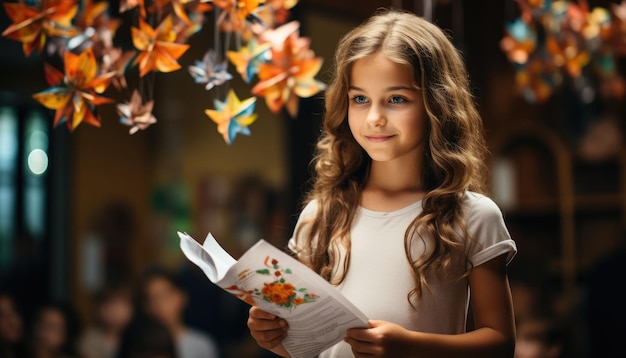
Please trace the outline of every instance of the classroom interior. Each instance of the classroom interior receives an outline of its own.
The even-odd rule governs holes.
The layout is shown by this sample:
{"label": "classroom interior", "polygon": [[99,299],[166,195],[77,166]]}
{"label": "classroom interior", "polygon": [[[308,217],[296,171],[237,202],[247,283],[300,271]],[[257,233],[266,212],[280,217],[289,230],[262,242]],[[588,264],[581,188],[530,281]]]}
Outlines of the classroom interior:
{"label": "classroom interior", "polygon": [[[131,283],[155,265],[186,275],[191,290],[185,320],[216,338],[224,357],[260,357],[269,355],[256,347],[246,331],[247,306],[212,288],[208,279],[182,255],[176,231],[184,231],[201,240],[210,231],[235,258],[261,238],[283,249],[291,235],[310,180],[312,155],[322,122],[323,92],[299,101],[299,111],[293,119],[284,109],[274,114],[261,97],[256,101],[257,120],[250,126],[251,136],[239,135],[228,145],[204,110],[213,106],[213,95],[190,77],[188,69],[215,41],[215,31],[208,25],[188,39],[189,48],[179,59],[181,70],[150,76],[156,123],[131,135],[112,104],[99,106],[100,128],[83,123],[70,132],[65,124],[53,126],[54,113],[33,99],[33,94],[48,88],[42,54],[25,57],[20,42],[0,36],[0,278],[4,289],[12,290],[27,316],[48,299],[71,304],[84,328],[94,322],[94,294],[113,281]],[[465,60],[475,100],[483,120],[489,151],[489,193],[503,211],[505,222],[520,251],[508,268],[517,320],[518,351],[528,347],[524,342],[540,340],[546,355],[516,351],[516,357],[592,357],[597,340],[624,333],[624,308],[620,297],[626,241],[626,116],[622,86],[613,97],[594,75],[592,65],[583,65],[586,82],[566,75],[542,98],[525,96],[519,86],[520,66],[513,63],[503,41],[510,27],[522,14],[521,6],[535,1],[438,0],[355,1],[301,0],[290,10],[289,19],[300,22],[300,36],[310,38],[310,48],[324,61],[316,78],[327,83],[338,39],[381,7],[401,8],[426,17],[445,30]],[[626,52],[615,49],[612,75],[624,86]],[[230,63],[233,80],[228,85],[247,99],[254,84],[245,83]],[[624,4],[617,1],[560,1],[609,9]],[[36,149],[45,155],[46,165],[38,170],[29,159]],[[131,45],[129,27],[123,24],[118,31],[122,44]],[[0,8],[0,29],[5,30],[12,22]],[[600,317],[609,317],[622,325],[614,328]],[[119,0],[108,1],[110,9],[119,8]],[[543,96],[541,89],[533,88],[532,95]],[[129,86],[137,85],[137,79],[129,78]]]}

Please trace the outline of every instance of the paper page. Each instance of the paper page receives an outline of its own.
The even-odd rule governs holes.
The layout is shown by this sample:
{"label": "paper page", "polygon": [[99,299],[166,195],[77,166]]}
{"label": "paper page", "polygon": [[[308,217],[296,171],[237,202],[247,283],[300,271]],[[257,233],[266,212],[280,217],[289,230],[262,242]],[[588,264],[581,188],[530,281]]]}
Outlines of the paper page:
{"label": "paper page", "polygon": [[203,246],[186,233],[177,232],[181,240],[180,245],[181,249],[187,258],[203,270],[205,274],[213,283],[217,283],[225,276],[228,271],[236,262],[217,242],[209,232]]}
{"label": "paper page", "polygon": [[266,311],[286,319],[289,325],[289,330],[283,345],[293,358],[304,358],[315,357],[322,351],[332,346],[343,339],[346,329],[354,327],[366,327],[368,319],[335,288],[309,268],[265,241],[261,240],[245,253],[219,284],[237,297]]}

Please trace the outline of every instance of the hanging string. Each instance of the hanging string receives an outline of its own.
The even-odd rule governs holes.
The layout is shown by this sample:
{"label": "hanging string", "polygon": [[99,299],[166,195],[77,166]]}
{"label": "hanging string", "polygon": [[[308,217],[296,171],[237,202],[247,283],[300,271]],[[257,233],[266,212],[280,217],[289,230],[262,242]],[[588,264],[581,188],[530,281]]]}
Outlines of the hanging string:
{"label": "hanging string", "polygon": [[452,0],[452,29],[457,47],[458,48],[463,50],[465,45],[464,36],[464,13],[463,0]]}

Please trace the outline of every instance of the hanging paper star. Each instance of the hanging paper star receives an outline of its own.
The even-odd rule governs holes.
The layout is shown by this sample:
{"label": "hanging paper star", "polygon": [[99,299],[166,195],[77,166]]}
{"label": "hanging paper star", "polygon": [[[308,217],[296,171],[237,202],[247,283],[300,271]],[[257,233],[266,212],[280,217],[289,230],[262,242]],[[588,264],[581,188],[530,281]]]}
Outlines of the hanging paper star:
{"label": "hanging paper star", "polygon": [[184,6],[196,0],[156,0],[155,3],[158,9],[163,9],[167,4],[171,4],[172,8],[177,16],[187,24],[189,25],[193,24],[189,18]]}
{"label": "hanging paper star", "polygon": [[257,40],[253,38],[251,38],[247,45],[243,47],[238,51],[228,51],[227,56],[231,62],[235,65],[237,71],[242,77],[245,82],[249,83],[259,70],[259,65],[268,61],[270,55],[269,51],[272,45],[268,43],[263,44],[259,44]]}
{"label": "hanging paper star", "polygon": [[141,17],[145,19],[147,15],[146,12],[144,0],[120,0],[120,6],[119,11],[121,12],[125,12],[134,8],[139,7],[139,9]]}
{"label": "hanging paper star", "polygon": [[589,63],[590,59],[589,53],[584,48],[579,48],[576,42],[576,39],[571,36],[564,36],[562,42],[557,41],[554,36],[548,36],[546,40],[546,48],[551,55],[554,63],[558,67],[564,67],[571,77],[575,78],[580,76],[583,68]]}
{"label": "hanging paper star", "polygon": [[275,29],[267,28],[260,29],[255,26],[255,28],[258,32],[258,36],[259,42],[264,43],[268,43],[274,48],[280,51],[286,40],[293,34],[299,30],[300,23],[296,21],[292,21],[279,27]]}
{"label": "hanging paper star", "polygon": [[611,8],[613,16],[612,27],[612,31],[609,43],[615,54],[621,56],[626,56],[626,1],[623,1],[619,4],[611,4]]}
{"label": "hanging paper star", "polygon": [[272,48],[272,61],[261,65],[258,74],[260,81],[252,88],[252,94],[265,97],[268,107],[272,112],[278,113],[284,106],[293,118],[298,114],[299,97],[311,97],[325,88],[324,84],[314,79],[321,67],[323,60],[319,57],[314,57],[308,47],[302,47],[303,43],[308,43],[308,41],[303,42],[295,34],[289,37],[281,51]]}
{"label": "hanging paper star", "polygon": [[129,103],[123,104],[117,104],[117,112],[120,117],[120,122],[125,125],[130,126],[129,134],[133,134],[140,130],[144,130],[157,121],[152,112],[154,104],[154,100],[148,102],[144,104],[141,96],[137,90],[134,90]]}
{"label": "hanging paper star", "polygon": [[92,43],[96,43],[106,49],[113,46],[113,36],[121,24],[121,19],[111,19],[108,15],[107,11],[109,7],[109,1],[94,2],[93,0],[87,0],[82,3],[81,11],[76,21],[76,27],[83,32],[69,40],[68,47],[71,51],[90,39]]}
{"label": "hanging paper star", "polygon": [[227,144],[231,144],[238,134],[249,135],[251,134],[248,127],[256,120],[257,116],[254,112],[256,101],[256,97],[251,97],[241,102],[234,92],[231,88],[225,101],[215,100],[215,110],[209,109],[205,110],[206,115],[212,119],[217,125],[218,132],[223,135],[224,140]]}
{"label": "hanging paper star", "polygon": [[245,27],[245,21],[248,16],[254,13],[254,12],[264,0],[213,0],[214,5],[222,10],[217,22],[223,31],[230,32],[242,31]]}
{"label": "hanging paper star", "polygon": [[516,21],[506,26],[507,35],[502,39],[500,44],[502,49],[507,55],[510,61],[519,64],[523,64],[527,62],[531,53],[536,49],[536,34],[525,22],[518,18]]}
{"label": "hanging paper star", "polygon": [[97,69],[95,57],[91,48],[89,48],[79,55],[67,51],[64,55],[65,75],[46,63],[46,79],[52,87],[32,96],[47,108],[56,110],[53,126],[56,126],[65,120],[71,133],[82,121],[97,127],[100,127],[100,118],[93,113],[95,106],[107,103],[113,103],[112,99],[100,96],[96,93],[102,93],[108,85],[111,75],[97,76]]}
{"label": "hanging paper star", "polygon": [[111,82],[118,91],[127,87],[127,84],[125,76],[126,69],[135,55],[137,51],[128,51],[122,52],[121,48],[109,48],[104,54],[102,58],[101,73],[105,73],[114,72]]}
{"label": "hanging paper star", "polygon": [[173,30],[173,25],[171,17],[167,16],[155,30],[142,19],[139,19],[139,28],[132,27],[132,38],[134,46],[139,50],[142,51],[134,62],[139,64],[140,74],[142,77],[152,70],[157,70],[161,72],[171,72],[182,68],[177,61],[180,56],[189,48],[188,44],[175,43],[176,34]]}
{"label": "hanging paper star", "polygon": [[290,13],[289,9],[293,8],[298,2],[298,0],[266,0],[265,5],[272,9],[275,20],[278,23],[284,23],[289,17]]}
{"label": "hanging paper star", "polygon": [[550,72],[550,68],[545,63],[550,61],[540,56],[535,56],[524,66],[516,73],[516,81],[521,92],[527,101],[531,103],[543,102],[551,96],[556,86],[560,85],[560,76],[554,72]]}
{"label": "hanging paper star", "polygon": [[213,87],[221,85],[233,78],[227,71],[228,65],[228,61],[222,61],[217,63],[216,52],[211,49],[205,55],[202,61],[195,61],[194,65],[189,66],[189,71],[196,83],[206,83],[205,89],[210,91]]}
{"label": "hanging paper star", "polygon": [[67,48],[73,50],[85,44],[88,46],[93,46],[96,53],[96,57],[100,57],[102,53],[113,47],[113,38],[115,33],[121,24],[121,19],[111,19],[108,15],[108,7],[109,3],[106,1],[95,2],[92,0],[85,0],[82,4],[81,10],[75,22],[76,26],[81,32],[68,41]]}
{"label": "hanging paper star", "polygon": [[4,8],[8,16],[13,23],[3,31],[2,35],[8,38],[22,42],[25,55],[28,56],[36,49],[41,52],[46,42],[47,36],[58,36],[67,37],[74,36],[77,32],[71,25],[72,18],[76,15],[78,7],[77,0],[43,0],[38,8],[27,6],[24,2],[14,3],[4,3]]}

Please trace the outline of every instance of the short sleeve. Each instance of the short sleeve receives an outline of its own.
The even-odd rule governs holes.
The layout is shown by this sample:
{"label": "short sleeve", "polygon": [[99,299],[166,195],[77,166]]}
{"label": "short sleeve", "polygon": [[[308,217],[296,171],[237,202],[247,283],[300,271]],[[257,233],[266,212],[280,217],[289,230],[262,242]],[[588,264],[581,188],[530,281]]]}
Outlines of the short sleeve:
{"label": "short sleeve", "polygon": [[[301,238],[306,236],[305,228],[301,228],[302,225],[307,222],[315,216],[317,209],[317,205],[315,200],[312,200],[305,206],[300,215],[296,224],[294,232],[292,236],[288,242],[288,249],[299,257],[303,250],[303,245],[301,241],[300,242]],[[298,237],[295,233],[299,233]]]}
{"label": "short sleeve", "polygon": [[498,206],[489,198],[480,194],[470,193],[467,195],[466,220],[469,235],[473,238],[474,242],[470,249],[469,260],[474,267],[478,266],[505,253],[507,266],[512,260],[517,252],[517,248],[506,227],[502,213]]}

